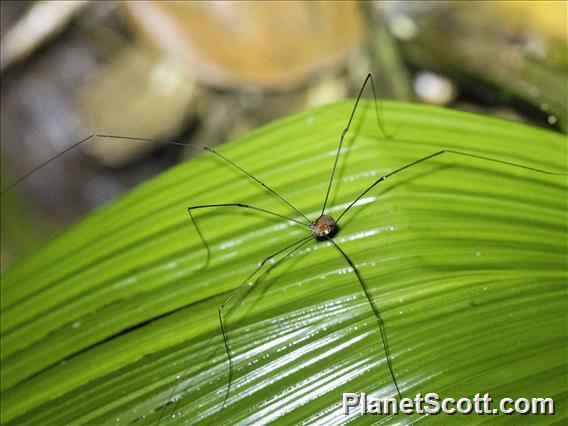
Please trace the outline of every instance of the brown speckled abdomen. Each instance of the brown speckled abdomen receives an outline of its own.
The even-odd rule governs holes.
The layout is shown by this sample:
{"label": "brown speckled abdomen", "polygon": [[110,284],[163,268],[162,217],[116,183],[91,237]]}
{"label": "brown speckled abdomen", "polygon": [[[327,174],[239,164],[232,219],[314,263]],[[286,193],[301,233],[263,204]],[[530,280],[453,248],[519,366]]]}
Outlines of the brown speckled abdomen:
{"label": "brown speckled abdomen", "polygon": [[337,230],[336,222],[331,216],[323,214],[312,223],[311,227],[311,231],[313,236],[318,239],[324,239],[328,237],[332,237]]}

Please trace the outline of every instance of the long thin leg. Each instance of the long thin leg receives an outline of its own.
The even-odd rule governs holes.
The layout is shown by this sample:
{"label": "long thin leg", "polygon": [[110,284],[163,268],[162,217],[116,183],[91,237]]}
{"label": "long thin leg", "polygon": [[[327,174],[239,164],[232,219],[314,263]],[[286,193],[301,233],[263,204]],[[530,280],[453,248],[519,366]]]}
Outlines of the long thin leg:
{"label": "long thin leg", "polygon": [[370,191],[375,186],[386,179],[413,166],[444,154],[452,154],[465,156],[486,161],[490,161],[536,172],[552,175],[568,176],[568,173],[553,172],[541,169],[531,167],[520,164],[479,155],[465,152],[447,149],[444,149],[409,163],[397,169],[390,173],[379,178],[368,187],[357,197],[348,206],[337,218],[336,223],[355,205],[357,201]]}
{"label": "long thin leg", "polygon": [[206,241],[199,227],[198,226],[194,216],[192,213],[192,210],[207,208],[235,207],[255,210],[264,213],[277,217],[292,221],[301,225],[309,228],[310,226],[305,223],[289,217],[264,209],[257,207],[245,204],[239,203],[224,203],[220,204],[213,204],[193,206],[188,208],[188,212],[195,228],[207,253],[206,261],[204,267],[206,267],[209,263],[211,255],[209,246]]}
{"label": "long thin leg", "polygon": [[367,287],[362,278],[357,268],[346,253],[342,250],[336,242],[329,238],[327,239],[334,245],[354,271],[368,301],[377,320],[379,326],[382,342],[385,352],[387,364],[389,371],[398,394],[399,398],[403,399],[394,373],[386,332],[383,321],[378,308],[371,297]]}
{"label": "long thin leg", "polygon": [[74,144],[44,162],[33,168],[22,176],[6,186],[0,193],[0,198],[2,197],[41,168],[52,162],[80,145],[96,136],[97,135],[91,135]]}
{"label": "long thin leg", "polygon": [[[243,288],[245,284],[251,280],[254,275],[260,271],[260,270],[268,261],[298,244],[305,242],[313,237],[310,235],[292,243],[274,253],[270,256],[262,260],[257,267],[230,295],[224,302],[222,306],[226,305],[233,297],[236,294]],[[157,426],[159,426],[163,417],[164,417],[166,411],[166,407],[177,389],[177,384],[172,389],[172,390],[163,409],[161,411],[158,421]],[[220,317],[221,328],[226,351],[228,351],[228,340],[226,337],[226,333],[223,328],[224,324]],[[232,378],[232,371],[231,360],[230,363],[230,378]],[[224,402],[225,404],[228,393],[228,389],[227,391]],[[228,318],[229,313],[225,318]]]}
{"label": "long thin leg", "polygon": [[338,160],[344,139],[351,125],[360,100],[363,92],[368,82],[370,82],[373,94],[376,117],[378,126],[385,137],[390,138],[393,136],[388,134],[384,128],[380,120],[379,109],[377,104],[377,100],[374,83],[371,75],[369,72],[359,92],[347,124],[341,134],[338,147],[336,153],[333,166],[325,197],[322,208],[321,214],[323,215],[325,211],[334,177],[337,166]]}
{"label": "long thin leg", "polygon": [[48,164],[75,148],[95,137],[111,139],[120,139],[128,141],[151,142],[169,145],[197,148],[212,153],[259,184],[305,219],[309,225],[312,222],[298,209],[289,202],[282,196],[255,177],[250,173],[229,159],[212,148],[204,146],[167,141],[154,140],[150,139],[125,136],[100,134],[92,134],[35,167],[2,190],[0,194],[0,198],[37,171]]}
{"label": "long thin leg", "polygon": [[[275,263],[272,267],[275,267],[283,261],[288,258],[312,239],[311,235],[299,240],[272,254],[260,262],[258,267],[236,288],[220,307],[218,312],[221,331],[229,363],[229,374],[227,387],[223,401],[222,407],[215,417],[215,421],[219,414],[224,410],[229,394],[233,378],[233,367],[227,328],[226,325],[226,320],[232,311],[225,315],[224,310],[226,306],[231,300],[252,278],[256,274],[257,274],[268,261],[293,247],[295,247],[287,253]],[[259,278],[255,281],[254,286],[258,283]]]}
{"label": "long thin leg", "polygon": [[[243,284],[249,282],[262,268],[268,261],[297,245],[302,244],[293,250],[294,252],[314,237],[310,236],[305,237],[290,244],[276,252],[264,259],[260,262],[255,270],[243,281]],[[238,292],[242,289],[242,285],[236,288],[224,302],[222,306],[227,305]],[[229,310],[229,313],[225,316],[227,317],[233,312]]]}
{"label": "long thin leg", "polygon": [[259,184],[286,204],[306,220],[309,225],[311,222],[307,216],[302,212],[285,199],[285,198],[269,187],[250,173],[226,157],[211,148],[207,147],[202,147],[207,151],[211,152],[245,174],[250,178]]}

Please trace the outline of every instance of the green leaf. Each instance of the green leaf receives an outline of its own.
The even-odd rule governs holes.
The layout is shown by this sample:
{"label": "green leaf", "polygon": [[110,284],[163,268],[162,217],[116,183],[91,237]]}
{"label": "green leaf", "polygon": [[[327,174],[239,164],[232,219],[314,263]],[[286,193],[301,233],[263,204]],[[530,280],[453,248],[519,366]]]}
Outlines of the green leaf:
{"label": "green leaf", "polygon": [[[175,167],[74,226],[3,275],[1,299],[2,423],[13,424],[158,423],[343,423],[349,420],[341,411],[342,392],[365,392],[383,396],[395,396],[377,323],[353,271],[330,243],[312,241],[236,296],[226,307],[228,335],[234,360],[234,376],[226,407],[220,412],[228,382],[228,363],[218,321],[218,308],[265,257],[310,233],[307,227],[249,210],[235,208],[194,210],[211,250],[211,262],[205,266],[205,252],[187,214],[187,207],[204,204],[241,202],[295,217],[292,210],[246,176],[210,153]],[[488,392],[494,400],[504,397],[554,397],[557,413],[551,421],[561,423],[567,418],[567,178],[448,153],[414,166],[376,186],[343,218],[335,240],[357,265],[384,320],[395,374],[404,396],[436,391],[442,397],[470,397]],[[566,136],[519,124],[449,110],[398,103],[383,103],[381,120],[392,137],[386,139],[377,126],[371,104],[363,102],[346,139],[327,212],[335,217],[374,180],[412,161],[446,147],[566,174]],[[278,192],[313,220],[319,215],[340,134],[353,105],[348,100],[275,122],[221,148],[222,153]],[[449,418],[412,416],[394,418],[404,424],[421,420],[436,424]],[[492,421],[523,421],[530,417],[491,416]],[[384,418],[370,416],[358,419],[370,423]]]}

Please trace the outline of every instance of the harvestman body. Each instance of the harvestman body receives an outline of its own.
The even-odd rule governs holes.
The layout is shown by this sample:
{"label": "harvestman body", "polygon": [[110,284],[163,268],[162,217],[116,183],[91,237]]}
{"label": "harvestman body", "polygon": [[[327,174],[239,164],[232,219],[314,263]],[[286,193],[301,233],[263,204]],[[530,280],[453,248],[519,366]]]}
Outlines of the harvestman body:
{"label": "harvestman body", "polygon": [[[262,260],[254,271],[231,294],[220,307],[218,312],[220,328],[229,363],[227,387],[222,406],[217,415],[223,411],[226,406],[233,379],[233,364],[230,344],[226,322],[228,316],[225,312],[226,307],[236,294],[248,284],[263,267],[268,262],[278,256],[282,255],[272,267],[288,258],[312,240],[327,241],[337,249],[354,273],[363,291],[379,327],[381,338],[381,344],[385,352],[387,366],[398,397],[403,397],[395,375],[383,322],[378,308],[371,297],[367,287],[358,270],[347,254],[333,239],[339,230],[339,222],[348,211],[366,194],[377,185],[392,176],[430,159],[446,154],[450,154],[503,164],[536,172],[552,175],[568,175],[564,173],[552,172],[502,160],[465,152],[447,149],[438,151],[402,166],[374,181],[351,202],[336,219],[326,214],[326,208],[344,138],[350,127],[365,87],[369,82],[373,93],[376,117],[378,126],[385,137],[392,138],[381,125],[372,75],[368,74],[360,90],[346,126],[341,135],[320,215],[315,220],[311,220],[282,196],[225,156],[211,148],[207,147],[162,141],[154,141],[165,144],[194,147],[212,153],[253,180],[294,211],[296,216],[292,217],[273,212],[265,209],[241,203],[228,203],[191,206],[187,209],[193,224],[206,251],[206,267],[210,259],[210,250],[192,212],[199,209],[216,208],[236,208],[249,209],[287,220],[307,228],[309,232],[307,236],[286,246]],[[8,186],[0,195],[3,196],[16,186],[41,168],[78,146],[95,137],[122,139],[134,141],[153,141],[149,139],[108,135],[91,135],[75,144],[41,164]]]}
{"label": "harvestman body", "polygon": [[[325,213],[339,157],[344,139],[351,125],[360,100],[367,83],[370,83],[373,94],[377,124],[384,136],[388,138],[392,137],[384,128],[379,118],[379,111],[375,89],[371,74],[368,74],[360,90],[346,126],[341,134],[320,216],[311,222],[306,216],[283,197],[246,171],[230,161],[229,162],[276,196],[301,216],[305,220],[285,216],[253,206],[237,203],[204,205],[189,207],[188,212],[207,252],[207,263],[210,258],[210,250],[192,214],[192,210],[216,207],[232,207],[252,209],[271,215],[280,217],[309,228],[311,234],[289,245],[267,257],[259,263],[258,267],[233,292],[219,308],[219,321],[225,347],[229,362],[229,374],[227,387],[222,406],[215,419],[223,411],[226,406],[233,379],[233,364],[227,330],[225,308],[232,299],[263,267],[267,262],[284,253],[282,257],[275,262],[272,267],[285,260],[313,239],[320,241],[328,241],[336,248],[355,274],[376,319],[380,332],[382,346],[384,350],[387,367],[398,396],[402,400],[402,394],[393,367],[384,324],[379,310],[371,296],[369,291],[357,267],[346,253],[332,238],[339,232],[339,222],[346,213],[366,194],[374,187],[388,178],[421,163],[444,154],[452,154],[469,157],[485,161],[490,161],[537,172],[554,175],[566,175],[562,173],[555,173],[510,162],[460,151],[446,149],[438,151],[409,163],[376,180],[357,196],[341,213],[336,219]],[[259,283],[257,278],[253,285]]]}

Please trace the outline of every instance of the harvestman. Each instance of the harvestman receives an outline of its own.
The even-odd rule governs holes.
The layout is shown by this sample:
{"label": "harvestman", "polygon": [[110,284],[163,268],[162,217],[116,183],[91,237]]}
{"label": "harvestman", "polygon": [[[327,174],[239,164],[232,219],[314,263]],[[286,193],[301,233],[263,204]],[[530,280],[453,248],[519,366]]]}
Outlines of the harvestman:
{"label": "harvestman", "polygon": [[[311,220],[282,196],[224,155],[209,147],[125,136],[94,134],[78,142],[31,170],[4,189],[0,195],[3,196],[38,170],[80,145],[96,137],[128,140],[133,141],[145,141],[196,148],[212,153],[247,176],[285,204],[294,212],[294,217],[284,215],[265,209],[242,203],[226,203],[191,206],[187,209],[193,224],[206,251],[206,259],[205,266],[207,266],[211,256],[209,247],[199,227],[192,211],[211,208],[235,208],[248,209],[283,219],[307,228],[308,235],[286,246],[262,260],[254,271],[234,290],[219,308],[218,313],[220,328],[229,365],[227,388],[219,414],[225,408],[233,380],[233,363],[228,335],[227,318],[230,313],[225,312],[227,306],[231,301],[262,269],[270,261],[278,256],[283,255],[272,264],[271,268],[287,259],[312,240],[329,242],[340,254],[355,274],[357,280],[363,291],[379,327],[381,338],[381,343],[385,353],[387,366],[398,396],[403,397],[394,372],[384,324],[379,310],[372,298],[368,289],[357,267],[343,249],[333,239],[339,230],[339,222],[359,200],[380,183],[390,177],[421,163],[446,154],[468,157],[484,161],[489,161],[549,175],[567,175],[563,173],[552,172],[515,163],[461,151],[446,149],[440,150],[406,164],[383,176],[373,182],[356,197],[335,219],[326,213],[326,209],[344,139],[349,130],[364,90],[369,82],[373,93],[375,113],[378,127],[386,138],[393,138],[385,130],[380,120],[375,89],[371,74],[367,74],[357,97],[346,126],[340,135],[338,147],[335,156],[320,215],[315,220]],[[258,278],[252,285],[258,285]]]}
{"label": "harvestman", "polygon": [[[298,216],[290,217],[250,205],[239,203],[213,204],[194,206],[188,208],[191,219],[207,252],[207,263],[211,257],[209,247],[198,226],[192,211],[196,209],[230,207],[252,209],[270,215],[279,217],[308,228],[310,234],[292,243],[263,259],[258,266],[230,295],[220,307],[218,313],[220,326],[229,363],[229,375],[227,387],[221,409],[218,414],[225,408],[233,379],[233,366],[226,322],[228,314],[225,314],[225,308],[238,292],[246,286],[264,266],[267,262],[284,253],[276,262],[272,264],[272,268],[289,257],[313,239],[320,241],[328,241],[335,247],[355,274],[376,319],[380,332],[382,345],[385,353],[387,366],[398,396],[402,400],[401,391],[394,372],[384,324],[379,310],[372,298],[368,289],[357,267],[346,253],[332,238],[339,232],[339,222],[348,211],[364,196],[377,185],[393,175],[426,161],[445,154],[451,154],[469,157],[486,161],[490,161],[542,173],[554,175],[565,175],[561,173],[556,173],[501,160],[460,151],[445,149],[420,158],[394,170],[376,180],[357,196],[341,213],[336,219],[325,213],[332,185],[345,136],[349,130],[359,103],[366,85],[370,83],[373,94],[375,111],[378,126],[385,137],[389,138],[393,137],[386,132],[380,121],[375,89],[371,74],[367,74],[357,97],[346,126],[341,134],[320,215],[313,221],[279,194],[239,166],[227,159],[227,161],[265,188],[293,210]],[[258,284],[258,278],[253,284]]]}

